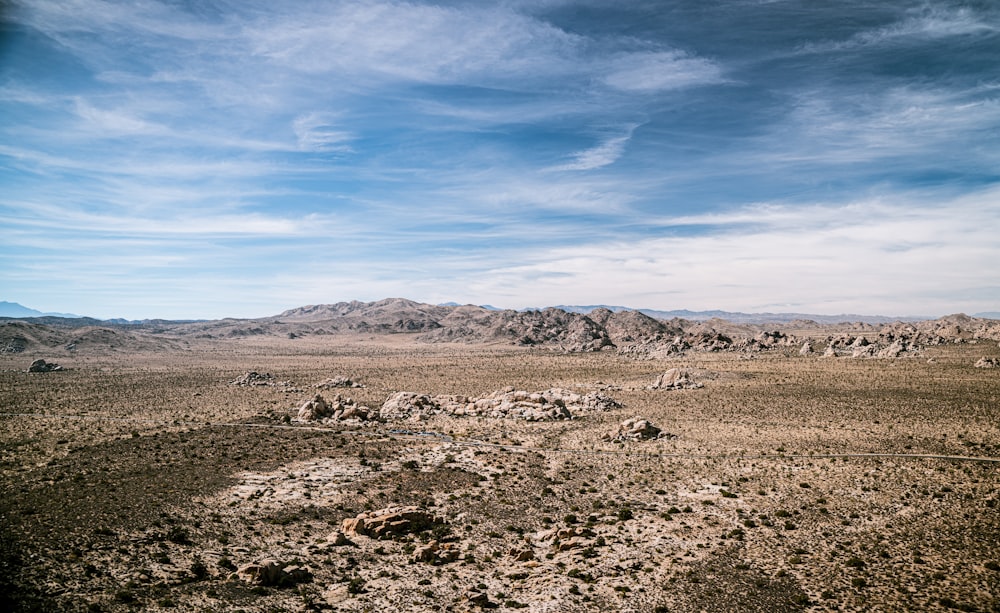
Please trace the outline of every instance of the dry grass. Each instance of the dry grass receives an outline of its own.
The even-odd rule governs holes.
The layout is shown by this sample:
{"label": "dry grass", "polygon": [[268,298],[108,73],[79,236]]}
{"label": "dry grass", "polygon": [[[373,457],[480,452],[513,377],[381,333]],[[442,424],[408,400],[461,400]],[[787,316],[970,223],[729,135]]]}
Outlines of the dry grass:
{"label": "dry grass", "polygon": [[[927,350],[934,359],[854,360],[763,354],[749,361],[730,354],[694,354],[678,361],[630,361],[608,353],[561,355],[546,350],[410,345],[405,337],[329,338],[294,342],[259,338],[169,352],[57,357],[66,372],[26,374],[27,358],[0,356],[0,404],[5,412],[33,415],[0,417],[2,579],[6,608],[14,610],[297,610],[396,611],[466,610],[468,590],[484,591],[500,609],[526,605],[535,611],[640,611],[949,610],[1000,611],[1000,478],[997,463],[894,457],[840,458],[827,455],[873,453],[1000,457],[999,378],[996,371],[971,368],[984,347],[948,346]],[[531,391],[557,387],[609,393],[625,407],[568,421],[536,423],[441,416],[424,422],[317,430],[286,426],[282,418],[313,391],[310,386],[334,375],[348,375],[368,386],[343,392],[375,408],[393,391],[479,395],[510,385]],[[396,504],[418,504],[448,519],[448,530],[389,542],[355,538],[356,546],[334,547],[324,541],[346,516]],[[314,581],[289,588],[256,587],[226,579],[234,568],[266,557],[302,562],[312,569]],[[644,443],[619,444],[601,439],[634,414],[644,416],[675,436]],[[413,547],[434,536],[455,543],[461,560],[440,566],[410,562]],[[692,369],[706,385],[701,390],[647,391],[657,374],[675,365]],[[227,384],[247,370],[267,371],[293,387],[238,387]],[[543,531],[574,526],[584,535],[578,548],[559,552]],[[452,439],[391,434],[400,428],[446,433]],[[511,553],[530,549],[533,559],[519,562]]]}

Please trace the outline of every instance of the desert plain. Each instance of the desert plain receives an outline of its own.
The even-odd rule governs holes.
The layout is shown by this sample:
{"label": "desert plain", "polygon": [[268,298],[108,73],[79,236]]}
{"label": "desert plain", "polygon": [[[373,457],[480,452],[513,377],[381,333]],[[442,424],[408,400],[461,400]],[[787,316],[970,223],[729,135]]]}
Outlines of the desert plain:
{"label": "desert plain", "polygon": [[[0,609],[15,611],[637,611],[1000,611],[1000,376],[997,322],[969,318],[890,326],[799,322],[767,326],[615,320],[616,315],[547,314],[538,321],[508,314],[503,333],[480,334],[490,313],[466,312],[461,326],[447,320],[457,312],[396,302],[363,312],[292,312],[264,321],[121,325],[45,320],[0,320],[0,512]],[[26,372],[39,357],[62,367],[52,372]],[[621,423],[638,417],[657,429],[629,432]],[[668,371],[691,384],[654,385]],[[300,410],[319,395],[327,409],[310,413]],[[901,337],[900,350],[877,355]]]}

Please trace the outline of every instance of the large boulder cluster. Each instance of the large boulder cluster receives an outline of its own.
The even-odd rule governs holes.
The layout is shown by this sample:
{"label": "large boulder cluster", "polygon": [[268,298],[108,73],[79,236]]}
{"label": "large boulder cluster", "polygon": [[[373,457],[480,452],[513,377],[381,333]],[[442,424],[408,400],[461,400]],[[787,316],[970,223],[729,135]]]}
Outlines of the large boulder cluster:
{"label": "large boulder cluster", "polygon": [[521,419],[533,421],[572,419],[574,412],[605,411],[620,407],[619,403],[609,396],[596,392],[581,394],[559,388],[553,388],[538,392],[529,392],[508,387],[478,398],[456,395],[444,395],[432,396],[410,392],[399,392],[389,397],[379,411],[379,417],[384,420],[418,420],[441,414],[457,416],[476,416],[503,419]]}
{"label": "large boulder cluster", "polygon": [[910,354],[916,354],[922,347],[914,342],[915,337],[908,334],[888,331],[884,331],[876,335],[855,335],[848,333],[844,333],[826,338],[826,349],[821,357],[829,357],[848,356],[854,358],[895,358]]}
{"label": "large boulder cluster", "polygon": [[317,393],[313,398],[305,402],[298,408],[296,420],[304,422],[320,421],[351,422],[363,422],[369,420],[370,408],[357,404],[353,399],[336,395],[328,401]]}

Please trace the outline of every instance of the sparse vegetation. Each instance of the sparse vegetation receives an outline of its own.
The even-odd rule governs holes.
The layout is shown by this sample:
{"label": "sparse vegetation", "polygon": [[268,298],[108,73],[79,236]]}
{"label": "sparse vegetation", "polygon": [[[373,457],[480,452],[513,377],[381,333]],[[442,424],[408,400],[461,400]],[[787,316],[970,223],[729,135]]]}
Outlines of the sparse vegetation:
{"label": "sparse vegetation", "polygon": [[[610,352],[566,355],[532,349],[413,345],[407,342],[325,344],[307,337],[283,344],[259,338],[223,350],[207,343],[180,355],[169,352],[58,358],[67,368],[57,380],[26,376],[13,356],[1,356],[0,400],[9,412],[30,413],[43,406],[87,406],[90,420],[6,418],[0,432],[0,473],[9,496],[0,502],[4,539],[0,553],[20,561],[11,577],[20,593],[61,611],[74,595],[45,591],[45,584],[83,583],[100,610],[273,610],[354,606],[378,611],[388,604],[428,609],[460,602],[471,585],[498,609],[531,606],[556,594],[575,610],[600,611],[636,601],[647,611],[794,608],[810,604],[853,610],[988,610],[996,604],[978,586],[1000,582],[1000,519],[995,512],[1000,488],[995,466],[886,457],[825,457],[862,452],[1000,457],[1000,435],[991,412],[1000,384],[990,371],[962,370],[974,351],[961,345],[940,348],[935,365],[922,360],[860,361],[763,355],[754,361],[723,354],[691,354],[685,366],[707,374],[705,389],[664,392],[644,389],[651,374],[675,363],[625,359]],[[373,407],[398,390],[478,396],[506,387],[545,389],[558,385],[586,390],[610,384],[625,408],[577,415],[563,422],[533,422],[436,415],[420,422],[306,429],[284,419],[301,398],[286,387],[235,387],[225,383],[255,367],[305,388],[338,372],[360,373],[368,387],[350,390],[357,403]],[[333,534],[361,511],[414,505],[443,519],[431,528],[393,541],[348,535],[338,544]],[[271,587],[224,579],[267,558],[310,570],[314,581]],[[600,440],[633,414],[642,414],[677,436],[625,445]],[[423,547],[456,552],[423,564],[412,561]],[[730,593],[740,593],[746,605],[725,600]]]}

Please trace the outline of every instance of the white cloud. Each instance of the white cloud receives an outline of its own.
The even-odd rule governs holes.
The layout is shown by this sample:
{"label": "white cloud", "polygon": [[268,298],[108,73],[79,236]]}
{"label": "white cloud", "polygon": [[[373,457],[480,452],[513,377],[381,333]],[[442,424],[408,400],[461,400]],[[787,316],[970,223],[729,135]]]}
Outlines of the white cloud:
{"label": "white cloud", "polygon": [[682,89],[698,85],[715,84],[724,82],[721,67],[716,63],[705,58],[693,57],[678,51],[661,51],[623,54],[610,64],[609,73],[604,78],[605,83],[615,88],[626,91],[648,93],[669,90]]}
{"label": "white cloud", "polygon": [[845,51],[868,47],[875,47],[916,40],[933,40],[949,37],[1000,31],[1000,26],[985,20],[973,10],[968,8],[960,8],[925,6],[919,9],[911,11],[907,17],[887,26],[858,32],[846,40],[810,43],[802,47],[801,52],[814,53],[832,51]]}
{"label": "white cloud", "polygon": [[766,310],[776,304],[799,305],[798,311],[822,313],[944,314],[959,307],[972,311],[991,309],[1000,298],[1000,273],[995,265],[995,229],[1000,223],[1000,190],[992,190],[932,207],[904,202],[861,202],[845,206],[757,206],[726,216],[709,215],[682,218],[674,225],[716,225],[713,232],[555,248],[533,253],[530,262],[496,268],[478,277],[469,289],[483,300],[509,301],[516,298],[535,304],[612,302],[654,308],[725,309],[751,311]]}
{"label": "white cloud", "polygon": [[605,139],[600,145],[574,154],[572,162],[550,168],[555,171],[578,171],[591,170],[612,164],[623,155],[627,144],[638,125],[633,124],[627,127],[624,134]]}
{"label": "white cloud", "polygon": [[293,122],[293,129],[296,135],[299,149],[304,151],[323,152],[348,152],[352,149],[346,143],[353,138],[352,134],[346,131],[338,129],[332,115],[328,113],[312,112],[298,116]]}

